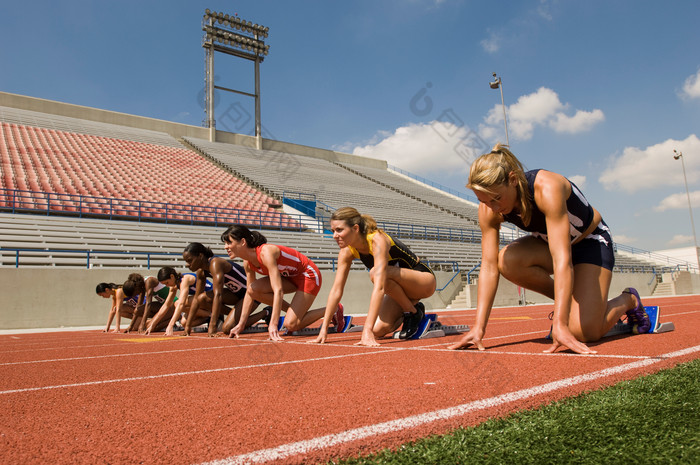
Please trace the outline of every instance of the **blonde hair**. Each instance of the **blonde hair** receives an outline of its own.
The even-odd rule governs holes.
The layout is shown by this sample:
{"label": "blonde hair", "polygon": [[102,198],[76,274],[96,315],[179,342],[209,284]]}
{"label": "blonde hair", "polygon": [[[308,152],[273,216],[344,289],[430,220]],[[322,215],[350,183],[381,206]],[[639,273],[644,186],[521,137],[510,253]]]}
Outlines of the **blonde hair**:
{"label": "blonde hair", "polygon": [[334,211],[331,217],[331,220],[339,220],[343,221],[350,226],[359,225],[359,230],[362,235],[366,235],[379,230],[379,229],[375,220],[372,216],[365,214],[360,214],[354,207],[344,207]]}
{"label": "blonde hair", "polygon": [[525,226],[529,225],[532,211],[531,202],[532,201],[524,171],[523,165],[505,145],[497,143],[490,152],[482,155],[471,165],[468,182],[466,187],[472,190],[494,195],[493,187],[507,185],[510,179],[511,174],[516,177],[520,215]]}

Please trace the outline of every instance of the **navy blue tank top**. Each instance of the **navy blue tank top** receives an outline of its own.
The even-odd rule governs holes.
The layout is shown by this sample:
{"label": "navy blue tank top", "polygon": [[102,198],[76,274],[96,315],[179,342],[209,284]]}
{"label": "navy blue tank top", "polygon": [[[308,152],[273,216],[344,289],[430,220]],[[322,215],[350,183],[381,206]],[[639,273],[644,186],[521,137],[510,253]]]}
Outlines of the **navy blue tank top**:
{"label": "navy blue tank top", "polygon": [[[575,184],[567,179],[571,186],[571,193],[566,202],[570,226],[570,237],[572,242],[582,234],[590,225],[594,217],[594,210],[587,200]],[[537,206],[534,201],[534,185],[536,177],[540,170],[538,169],[525,172],[532,205],[532,211],[531,220],[528,226],[524,225],[519,213],[513,211],[504,216],[505,221],[513,224],[519,228],[545,240],[548,240],[547,236],[546,219],[544,214]]]}

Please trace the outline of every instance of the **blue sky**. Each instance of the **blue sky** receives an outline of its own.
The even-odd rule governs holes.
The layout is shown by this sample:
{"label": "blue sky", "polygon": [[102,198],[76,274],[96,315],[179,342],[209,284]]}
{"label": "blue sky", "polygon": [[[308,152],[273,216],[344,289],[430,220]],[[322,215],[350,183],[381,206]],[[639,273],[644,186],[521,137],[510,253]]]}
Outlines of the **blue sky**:
{"label": "blue sky", "polygon": [[[692,205],[700,207],[700,58],[698,54],[700,5],[697,1],[558,1],[480,2],[463,0],[257,1],[184,0],[160,1],[25,1],[0,5],[0,90],[8,92],[197,125],[205,118],[200,95],[204,84],[204,52],[201,46],[201,21],[205,8],[230,14],[270,27],[270,53],[261,66],[263,135],[283,141],[383,158],[395,165],[463,192],[469,162],[485,148],[505,139],[499,91],[488,88],[494,71],[502,77],[511,148],[528,168],[545,168],[572,178],[604,217],[618,242],[651,251],[694,244],[680,161],[673,160],[673,148],[683,153]],[[253,92],[253,65],[216,54],[216,73],[218,85]],[[252,124],[225,118],[229,109],[253,113],[252,99],[224,93],[216,105],[218,128],[251,134]]]}

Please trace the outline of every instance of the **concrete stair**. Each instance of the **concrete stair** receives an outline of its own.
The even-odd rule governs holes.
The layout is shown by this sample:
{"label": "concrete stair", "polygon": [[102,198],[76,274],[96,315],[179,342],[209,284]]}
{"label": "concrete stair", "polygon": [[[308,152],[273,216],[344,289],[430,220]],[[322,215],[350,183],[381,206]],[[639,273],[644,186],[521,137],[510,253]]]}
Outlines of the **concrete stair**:
{"label": "concrete stair", "polygon": [[657,285],[652,295],[655,296],[670,296],[674,295],[674,284],[670,282],[662,282]]}
{"label": "concrete stair", "polygon": [[466,295],[467,293],[467,287],[465,286],[446,308],[448,309],[463,308],[468,308]]}

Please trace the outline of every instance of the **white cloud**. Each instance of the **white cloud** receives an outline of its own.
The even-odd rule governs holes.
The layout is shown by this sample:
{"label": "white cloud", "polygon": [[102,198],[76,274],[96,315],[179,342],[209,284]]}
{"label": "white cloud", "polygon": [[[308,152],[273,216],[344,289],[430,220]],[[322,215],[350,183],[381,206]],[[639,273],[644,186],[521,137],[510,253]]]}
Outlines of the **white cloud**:
{"label": "white cloud", "polygon": [[556,0],[539,0],[538,4],[534,8],[530,8],[522,12],[508,21],[499,23],[500,24],[495,30],[491,28],[487,29],[487,37],[479,42],[485,52],[492,54],[497,52],[504,47],[516,47],[522,42],[522,38],[532,35],[534,31],[538,30],[543,22],[552,22],[554,17],[552,13],[552,3],[556,3]]}
{"label": "white cloud", "polygon": [[[510,135],[519,140],[530,140],[536,127],[548,126],[556,132],[573,134],[590,130],[596,124],[604,120],[604,113],[598,109],[590,111],[577,110],[573,116],[568,116],[565,112],[569,105],[562,103],[555,91],[545,87],[541,87],[536,92],[519,97],[515,103],[507,107],[508,128]],[[486,139],[491,140],[488,136],[494,132],[493,128],[499,125],[503,126],[503,110],[501,105],[495,105],[484,119],[486,123],[480,126],[480,134]]]}
{"label": "white cloud", "polygon": [[[620,156],[611,158],[610,165],[600,176],[599,181],[607,190],[620,190],[632,193],[640,190],[664,186],[684,186],[682,163],[673,159],[674,149],[685,154],[700,154],[700,140],[694,133],[681,141],[670,139],[655,145],[642,149],[635,147],[626,147]],[[685,169],[689,186],[700,179],[700,156],[684,156]]]}
{"label": "white cloud", "polygon": [[538,15],[542,18],[548,21],[552,21],[553,17],[550,11],[550,0],[540,0],[539,5],[536,10]]}
{"label": "white cloud", "polygon": [[487,147],[479,144],[473,139],[473,135],[465,126],[459,127],[451,123],[434,121],[426,124],[412,124],[399,128],[393,133],[380,133],[381,140],[362,146],[355,147],[352,154],[386,160],[389,164],[394,165],[406,170],[426,175],[444,173],[448,171],[466,173],[471,162],[480,154],[489,151]]}
{"label": "white cloud", "polygon": [[488,39],[483,39],[480,44],[484,50],[488,53],[494,53],[498,51],[501,46],[502,41],[502,37],[493,32],[490,32]]}
{"label": "white cloud", "polygon": [[690,76],[685,80],[682,91],[681,96],[684,98],[694,99],[695,98],[700,98],[700,70],[695,74]]}
{"label": "white cloud", "polygon": [[614,234],[614,235],[613,239],[615,243],[629,245],[634,243],[637,241],[637,237],[629,236],[621,234]]}
{"label": "white cloud", "polygon": [[554,119],[549,122],[550,127],[557,132],[572,133],[576,133],[586,131],[593,127],[597,123],[604,121],[605,117],[602,111],[598,109],[596,109],[590,112],[579,110],[576,112],[574,116],[570,117],[562,113],[557,113]]}
{"label": "white cloud", "polygon": [[[673,194],[663,199],[658,205],[654,207],[654,210],[660,212],[668,210],[681,209],[688,209],[688,195],[685,191],[681,193]],[[691,206],[700,206],[700,191],[694,191],[689,193],[690,197]]]}
{"label": "white cloud", "polygon": [[693,244],[694,240],[692,236],[686,235],[675,235],[668,243],[669,246],[673,246],[684,245]]}
{"label": "white cloud", "polygon": [[580,190],[584,191],[586,187],[586,180],[587,180],[586,176],[582,175],[574,175],[572,176],[568,176],[568,179],[576,185]]}

